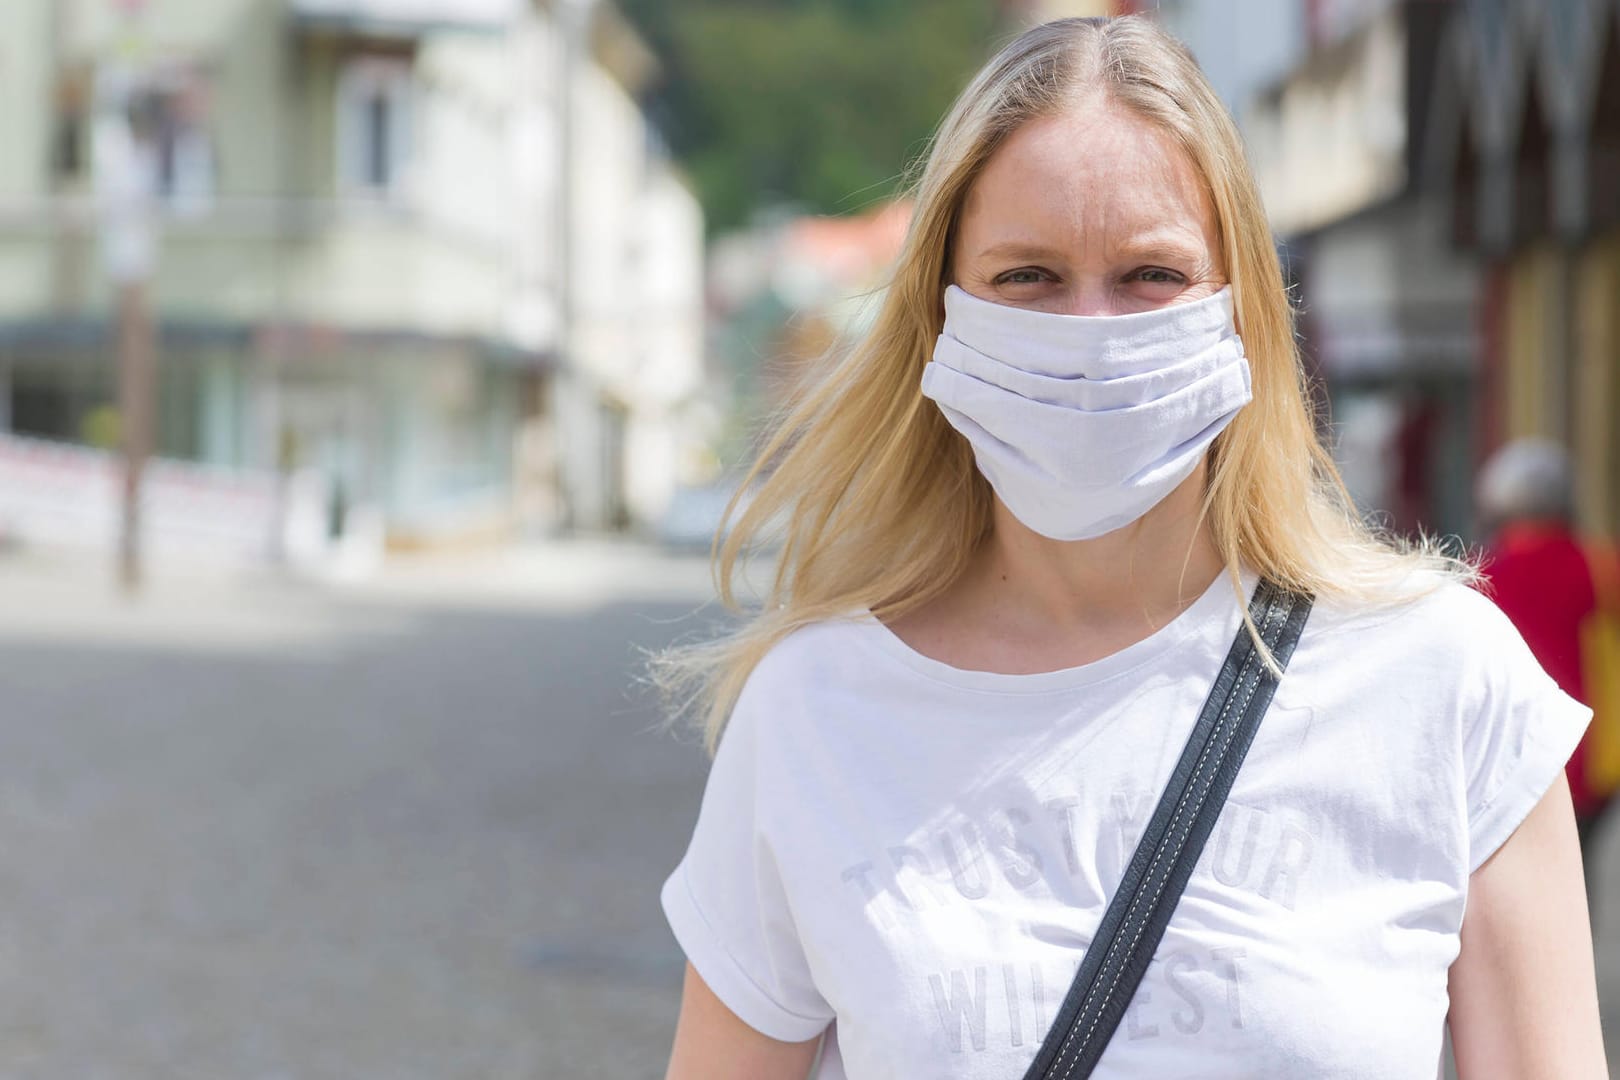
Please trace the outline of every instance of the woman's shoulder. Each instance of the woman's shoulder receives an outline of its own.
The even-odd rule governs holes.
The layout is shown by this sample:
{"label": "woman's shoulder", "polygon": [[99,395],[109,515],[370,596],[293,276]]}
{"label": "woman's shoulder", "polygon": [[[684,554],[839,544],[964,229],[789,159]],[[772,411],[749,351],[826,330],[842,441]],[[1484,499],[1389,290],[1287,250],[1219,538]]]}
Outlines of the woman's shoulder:
{"label": "woman's shoulder", "polygon": [[834,725],[830,721],[871,705],[883,692],[866,661],[871,651],[870,636],[874,628],[870,617],[853,614],[848,617],[820,620],[797,627],[774,642],[748,672],[728,719],[725,731],[747,730],[759,753],[772,746],[779,752],[825,738]]}
{"label": "woman's shoulder", "polygon": [[1485,673],[1501,664],[1518,663],[1527,649],[1518,630],[1489,596],[1459,577],[1425,570],[1384,595],[1375,598],[1323,597],[1317,601],[1308,632],[1345,655],[1398,657],[1404,666],[1430,670],[1437,676]]}
{"label": "woman's shoulder", "polygon": [[879,629],[868,613],[853,612],[845,616],[814,621],[795,628],[773,643],[752,669],[745,684],[744,694],[752,698],[813,697],[847,683],[864,669],[863,658],[871,653],[873,633]]}
{"label": "woman's shoulder", "polygon": [[1442,627],[1462,636],[1483,631],[1490,632],[1506,621],[1494,602],[1472,584],[1458,576],[1428,570],[1416,572],[1395,583],[1358,594],[1350,590],[1317,598],[1312,618],[1321,628],[1342,632],[1387,630],[1404,634],[1424,634]]}

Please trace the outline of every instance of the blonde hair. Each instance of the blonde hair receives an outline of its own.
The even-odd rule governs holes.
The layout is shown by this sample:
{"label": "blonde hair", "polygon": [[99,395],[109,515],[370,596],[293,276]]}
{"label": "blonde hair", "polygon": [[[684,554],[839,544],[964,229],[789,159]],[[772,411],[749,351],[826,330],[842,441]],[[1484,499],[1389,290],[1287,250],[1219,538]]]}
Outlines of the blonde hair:
{"label": "blonde hair", "polygon": [[1379,535],[1360,519],[1328,452],[1318,439],[1279,261],[1235,125],[1187,50],[1144,17],[1057,20],[1031,29],[1003,48],[967,86],[940,126],[914,189],[915,211],[905,243],[872,327],[779,420],[742,487],[761,484],[713,555],[721,601],[737,609],[733,582],[740,565],[781,524],[778,570],[758,612],[720,640],[665,652],[654,664],[655,680],[670,697],[675,715],[694,714],[712,751],[750,671],[779,641],[802,626],[869,610],[885,622],[932,600],[954,583],[991,529],[993,498],[967,443],[920,392],[920,377],[942,327],[942,299],[959,212],[972,183],[1003,141],[1022,124],[1072,106],[1097,89],[1169,135],[1187,154],[1204,181],[1215,213],[1236,315],[1253,375],[1253,399],[1210,446],[1203,513],[1236,590],[1244,564],[1285,587],[1316,594],[1375,601],[1411,594],[1418,569],[1465,577],[1469,568],[1425,544],[1411,549]]}

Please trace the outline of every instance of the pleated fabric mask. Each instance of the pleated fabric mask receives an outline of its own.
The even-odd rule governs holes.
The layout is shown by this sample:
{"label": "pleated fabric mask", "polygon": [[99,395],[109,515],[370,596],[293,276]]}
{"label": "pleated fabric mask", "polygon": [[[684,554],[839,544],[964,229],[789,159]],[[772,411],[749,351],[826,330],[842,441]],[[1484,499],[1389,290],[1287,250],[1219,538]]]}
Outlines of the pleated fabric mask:
{"label": "pleated fabric mask", "polygon": [[1137,520],[1191,474],[1212,441],[1252,397],[1250,369],[1235,327],[1230,287],[1204,299],[1116,317],[1060,315],[991,303],[950,285],[944,296],[946,319],[931,361],[925,366],[921,388],[972,446],[978,467],[1012,514],[1034,531],[1057,540],[1079,540],[1101,536]]}

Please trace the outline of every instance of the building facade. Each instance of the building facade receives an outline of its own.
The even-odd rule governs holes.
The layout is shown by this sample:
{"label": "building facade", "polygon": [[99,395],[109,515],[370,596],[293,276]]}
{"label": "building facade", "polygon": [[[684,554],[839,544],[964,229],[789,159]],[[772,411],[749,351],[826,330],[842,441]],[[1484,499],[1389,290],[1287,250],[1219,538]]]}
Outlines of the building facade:
{"label": "building facade", "polygon": [[1522,435],[1554,438],[1569,447],[1577,463],[1578,508],[1587,531],[1614,536],[1620,529],[1620,266],[1620,4],[1612,0],[1479,0],[1456,4],[1440,54],[1429,184],[1448,210],[1449,241],[1478,265],[1480,306],[1477,422],[1485,447]]}
{"label": "building facade", "polygon": [[1437,60],[1451,15],[1450,5],[1411,0],[1341,0],[1333,4],[1303,5],[1301,50],[1293,66],[1255,95],[1242,115],[1252,160],[1300,300],[1300,324],[1306,350],[1329,395],[1332,441],[1357,503],[1398,532],[1474,536],[1471,478],[1484,446],[1477,426],[1479,267],[1450,244],[1443,201],[1423,183],[1431,136]]}
{"label": "building facade", "polygon": [[[1238,116],[1299,301],[1303,342],[1328,391],[1337,453],[1359,502],[1398,530],[1480,537],[1472,499],[1473,476],[1485,457],[1508,438],[1539,434],[1565,443],[1577,460],[1582,527],[1599,535],[1620,532],[1620,447],[1612,419],[1620,409],[1620,232],[1620,4],[1606,0],[1314,0],[1270,26],[1298,28],[1270,82],[1221,90]],[[1167,21],[1218,76],[1222,49],[1198,30],[1229,7],[1185,1],[1160,5]]]}
{"label": "building facade", "polygon": [[334,532],[353,514],[372,515],[396,544],[559,526],[611,527],[657,516],[682,456],[681,408],[701,384],[701,214],[634,101],[653,59],[608,6],[570,39],[555,5],[514,0],[18,0],[0,10],[7,62],[0,66],[0,125],[13,149],[0,168],[0,421],[16,433],[97,443],[117,397],[111,343],[116,278],[144,242],[108,215],[120,196],[109,165],[135,146],[156,236],[145,290],[158,335],[158,453],[229,469],[318,472],[329,486]]}

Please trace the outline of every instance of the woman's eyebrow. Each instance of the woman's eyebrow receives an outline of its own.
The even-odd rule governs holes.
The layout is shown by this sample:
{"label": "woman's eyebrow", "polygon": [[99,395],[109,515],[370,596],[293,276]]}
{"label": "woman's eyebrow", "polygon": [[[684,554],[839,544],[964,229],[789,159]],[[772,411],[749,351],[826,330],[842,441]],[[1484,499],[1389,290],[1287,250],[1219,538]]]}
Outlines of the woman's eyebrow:
{"label": "woman's eyebrow", "polygon": [[1062,253],[1055,248],[1040,243],[1021,240],[1011,240],[992,245],[977,252],[975,258],[1004,258],[1016,260],[1062,258]]}
{"label": "woman's eyebrow", "polygon": [[[1184,242],[1176,238],[1160,235],[1126,239],[1109,245],[1109,257],[1114,260],[1157,261],[1192,263],[1204,261],[1207,257],[1199,245]],[[981,249],[972,257],[979,259],[1006,259],[1016,261],[1062,260],[1069,257],[1062,250],[1051,245],[1029,240],[1006,240]]]}
{"label": "woman's eyebrow", "polygon": [[1188,245],[1179,244],[1172,241],[1156,241],[1144,243],[1128,243],[1118,246],[1115,250],[1115,257],[1125,261],[1166,262],[1190,263],[1203,261],[1205,257],[1201,250]]}
{"label": "woman's eyebrow", "polygon": [[1161,227],[1113,238],[1108,246],[1111,257],[1118,259],[1195,262],[1204,260],[1207,256],[1203,244],[1186,235],[1179,229]]}

